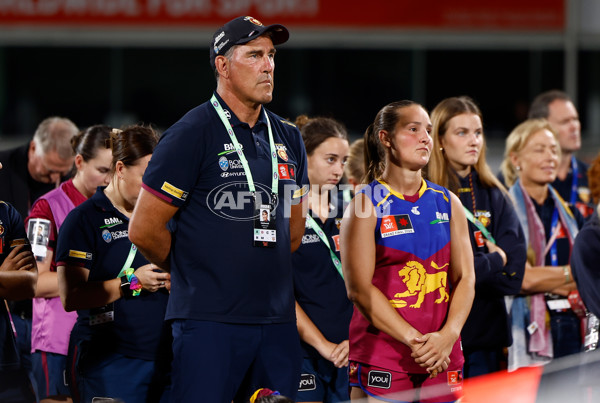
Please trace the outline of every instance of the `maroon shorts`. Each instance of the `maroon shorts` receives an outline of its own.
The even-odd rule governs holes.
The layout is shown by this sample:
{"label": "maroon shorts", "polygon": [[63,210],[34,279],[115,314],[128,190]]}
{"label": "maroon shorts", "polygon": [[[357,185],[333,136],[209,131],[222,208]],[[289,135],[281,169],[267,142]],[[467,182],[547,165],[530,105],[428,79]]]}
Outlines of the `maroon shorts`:
{"label": "maroon shorts", "polygon": [[350,361],[348,369],[349,377],[349,387],[360,387],[367,395],[390,402],[408,402],[419,401],[423,403],[440,403],[453,402],[461,397],[463,384],[462,371],[446,371],[439,374],[433,379],[429,378],[429,374],[413,374],[393,371],[352,361]]}

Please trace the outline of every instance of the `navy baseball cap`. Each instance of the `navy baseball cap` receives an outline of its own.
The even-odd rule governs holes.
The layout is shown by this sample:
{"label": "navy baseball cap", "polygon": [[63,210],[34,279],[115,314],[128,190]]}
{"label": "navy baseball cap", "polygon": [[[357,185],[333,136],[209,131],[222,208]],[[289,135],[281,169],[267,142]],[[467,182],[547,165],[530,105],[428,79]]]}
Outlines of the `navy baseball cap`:
{"label": "navy baseball cap", "polygon": [[289,31],[282,25],[276,24],[265,26],[258,20],[250,16],[241,16],[230,21],[216,31],[212,38],[210,49],[210,63],[214,69],[216,56],[224,54],[233,46],[247,43],[268,32],[271,33],[271,38],[275,46],[286,42],[289,38]]}

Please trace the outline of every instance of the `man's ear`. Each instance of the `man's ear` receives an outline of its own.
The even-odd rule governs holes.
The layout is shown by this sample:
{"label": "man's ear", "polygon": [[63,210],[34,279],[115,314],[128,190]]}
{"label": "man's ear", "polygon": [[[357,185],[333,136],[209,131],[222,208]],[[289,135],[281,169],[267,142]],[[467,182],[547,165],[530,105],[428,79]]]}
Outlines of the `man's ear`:
{"label": "man's ear", "polygon": [[228,78],[229,74],[229,61],[224,55],[220,55],[215,58],[215,66],[216,70],[221,77]]}

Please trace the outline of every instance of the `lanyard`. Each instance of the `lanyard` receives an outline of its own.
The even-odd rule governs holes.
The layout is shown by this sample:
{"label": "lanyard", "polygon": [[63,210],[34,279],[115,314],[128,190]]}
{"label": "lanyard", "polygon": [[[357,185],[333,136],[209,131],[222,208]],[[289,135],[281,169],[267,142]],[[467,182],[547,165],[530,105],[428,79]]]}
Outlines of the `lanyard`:
{"label": "lanyard", "polygon": [[483,224],[477,219],[476,219],[471,211],[465,207],[464,208],[465,212],[468,220],[476,226],[482,233],[485,237],[487,239],[494,244],[496,244],[495,240],[491,234]]}
{"label": "lanyard", "polygon": [[551,229],[553,236],[549,241],[553,243],[550,248],[551,266],[558,266],[557,249],[556,234],[557,234],[559,222],[558,221],[559,216],[558,212],[558,208],[555,207],[552,218]]}
{"label": "lanyard", "polygon": [[309,213],[307,216],[307,222],[310,228],[318,235],[322,242],[326,245],[329,250],[332,261],[336,269],[342,278],[344,278],[342,270],[342,266],[340,261],[336,254],[332,250],[329,242],[326,235],[314,219]]}
{"label": "lanyard", "polygon": [[128,256],[118,276],[119,277],[126,275],[126,270],[130,268],[133,261],[135,257],[135,255],[137,251],[137,248],[132,242],[131,247]]}
{"label": "lanyard", "polygon": [[572,173],[573,177],[571,190],[570,201],[571,205],[575,205],[577,199],[578,179],[578,165],[574,156],[572,156]]}
{"label": "lanyard", "polygon": [[[250,168],[241,146],[228,120],[222,107],[214,94],[211,96],[211,103],[215,109],[227,131],[232,143],[234,146],[240,159],[242,165],[248,182],[248,188],[254,197],[256,190]],[[272,131],[269,118],[265,110],[265,117],[267,122],[271,157],[272,167],[272,184],[271,189],[272,195],[278,195],[278,171],[277,156],[273,138]]]}
{"label": "lanyard", "polygon": [[8,304],[6,300],[4,300],[5,306],[6,306],[6,310],[12,329],[13,333],[16,339],[17,335],[16,328],[14,324],[10,310]]}

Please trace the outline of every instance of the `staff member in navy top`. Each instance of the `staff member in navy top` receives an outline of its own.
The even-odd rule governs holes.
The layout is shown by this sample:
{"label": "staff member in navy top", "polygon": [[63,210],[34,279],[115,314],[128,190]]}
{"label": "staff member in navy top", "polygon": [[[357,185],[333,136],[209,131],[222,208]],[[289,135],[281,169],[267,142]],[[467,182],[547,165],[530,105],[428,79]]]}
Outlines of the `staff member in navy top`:
{"label": "staff member in navy top", "polygon": [[37,266],[30,247],[25,247],[28,243],[23,220],[17,210],[7,203],[0,201],[0,402],[15,403],[31,403],[37,401],[31,382],[19,356],[16,339],[19,335],[15,332],[13,320],[5,300],[14,300],[34,297],[37,280]]}
{"label": "staff member in navy top", "polygon": [[168,330],[164,318],[168,297],[169,275],[148,262],[128,239],[128,222],[140,190],[142,177],[159,137],[151,128],[133,126],[111,134],[111,147],[113,155],[111,181],[107,187],[99,187],[94,195],[69,213],[59,232],[56,257],[60,296],[66,311],[77,310],[78,317],[71,333],[68,362],[74,363],[75,367],[71,369],[71,389],[73,400],[88,403],[99,397],[120,399],[128,403],[139,403],[167,401],[168,366],[162,368],[163,359],[169,357]]}
{"label": "staff member in navy top", "polygon": [[304,354],[303,367],[296,402],[340,402],[349,400],[347,371],[348,359],[348,330],[354,307],[346,295],[339,254],[339,229],[344,210],[342,192],[337,192],[336,186],[342,177],[349,152],[346,128],[334,119],[320,117],[310,119],[302,114],[295,122],[302,134],[307,152],[308,171],[311,187],[309,194],[309,213],[301,246],[292,256],[298,327]]}
{"label": "staff member in navy top", "polygon": [[[264,26],[253,17],[238,17],[216,30],[210,48],[211,62],[217,78],[217,89],[210,101],[191,110],[164,133],[144,177],[142,190],[131,221],[130,238],[150,261],[171,271],[172,288],[166,318],[173,321],[174,348],[172,402],[196,401],[199,397],[212,402],[246,401],[257,388],[270,388],[294,399],[297,390],[301,363],[300,346],[296,324],[290,252],[298,247],[304,230],[303,208],[308,185],[305,150],[297,127],[262,107],[272,99],[275,46],[285,42],[289,36],[287,29],[280,25]],[[268,221],[261,221],[261,212],[265,208],[271,213]]]}
{"label": "staff member in navy top", "polygon": [[433,149],[428,168],[428,179],[447,188],[459,196],[467,215],[476,276],[475,295],[471,311],[462,329],[461,336],[465,359],[463,373],[465,378],[499,371],[506,360],[502,351],[512,343],[509,318],[506,309],[504,295],[519,295],[524,274],[527,248],[524,234],[507,190],[492,173],[486,161],[486,148],[481,111],[471,98],[463,96],[443,99],[431,113]]}

